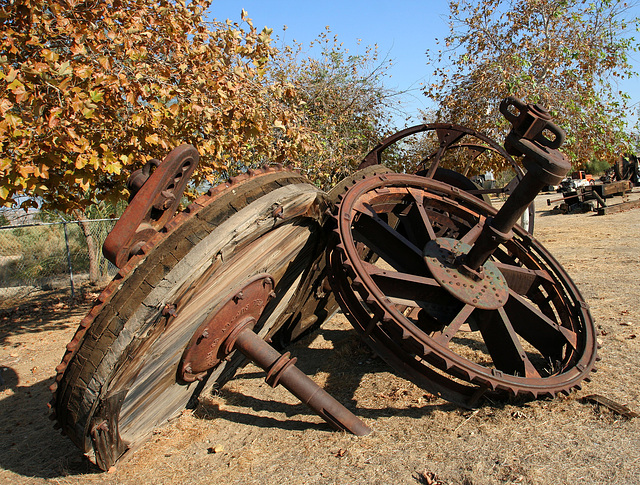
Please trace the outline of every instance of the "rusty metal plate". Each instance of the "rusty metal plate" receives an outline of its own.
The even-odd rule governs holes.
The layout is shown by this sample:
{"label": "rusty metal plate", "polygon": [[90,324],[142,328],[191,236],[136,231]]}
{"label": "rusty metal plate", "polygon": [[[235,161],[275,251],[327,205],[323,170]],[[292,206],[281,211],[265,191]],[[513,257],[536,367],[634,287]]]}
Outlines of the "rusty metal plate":
{"label": "rusty metal plate", "polygon": [[186,382],[203,379],[208,371],[220,363],[228,354],[223,345],[232,330],[243,320],[250,319],[258,321],[268,301],[275,296],[273,278],[267,274],[260,274],[253,277],[241,288],[237,288],[232,296],[217,309],[213,311],[207,320],[197,329],[186,348],[180,366],[179,377]]}
{"label": "rusty metal plate", "polygon": [[484,278],[478,281],[459,270],[455,263],[457,258],[461,255],[466,255],[472,247],[468,244],[451,238],[438,238],[428,242],[423,251],[424,259],[432,275],[445,290],[460,301],[472,305],[476,308],[487,310],[495,310],[505,305],[509,294],[509,288],[503,275],[492,261],[487,261],[483,266]]}

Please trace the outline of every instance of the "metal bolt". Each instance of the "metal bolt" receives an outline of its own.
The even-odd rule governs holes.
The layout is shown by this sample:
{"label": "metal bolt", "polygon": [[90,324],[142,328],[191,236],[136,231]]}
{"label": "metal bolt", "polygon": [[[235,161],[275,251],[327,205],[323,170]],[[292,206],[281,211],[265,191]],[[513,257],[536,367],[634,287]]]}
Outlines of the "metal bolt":
{"label": "metal bolt", "polygon": [[164,198],[164,200],[162,204],[163,209],[167,209],[172,205],[176,198],[174,194],[170,191],[169,190],[165,190],[161,192],[161,194]]}
{"label": "metal bolt", "polygon": [[283,206],[278,206],[274,207],[272,215],[275,218],[284,219],[284,211],[282,207]]}
{"label": "metal bolt", "polygon": [[172,304],[166,304],[162,311],[162,315],[166,317],[170,316],[175,318],[176,316],[177,318],[176,306]]}

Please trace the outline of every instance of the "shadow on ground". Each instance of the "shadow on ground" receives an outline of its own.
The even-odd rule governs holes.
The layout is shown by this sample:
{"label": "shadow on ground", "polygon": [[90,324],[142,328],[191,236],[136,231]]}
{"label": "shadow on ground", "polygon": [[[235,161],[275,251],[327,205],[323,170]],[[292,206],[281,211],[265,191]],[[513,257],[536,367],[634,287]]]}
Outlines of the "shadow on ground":
{"label": "shadow on ground", "polygon": [[23,295],[18,299],[5,300],[0,307],[0,344],[6,344],[6,339],[12,336],[55,330],[77,326],[77,323],[68,323],[72,321],[76,322],[86,314],[92,303],[97,297],[99,289],[91,287],[87,287],[77,292],[76,298],[72,300],[67,289],[42,290],[34,288],[28,295]]}
{"label": "shadow on ground", "polygon": [[53,428],[53,423],[49,418],[49,410],[46,404],[52,395],[49,389],[52,381],[44,380],[29,386],[21,386],[15,371],[9,367],[1,367],[0,391],[5,396],[0,402],[0,434],[2,441],[0,448],[0,467],[26,477],[52,478],[91,473],[98,471],[67,438]]}

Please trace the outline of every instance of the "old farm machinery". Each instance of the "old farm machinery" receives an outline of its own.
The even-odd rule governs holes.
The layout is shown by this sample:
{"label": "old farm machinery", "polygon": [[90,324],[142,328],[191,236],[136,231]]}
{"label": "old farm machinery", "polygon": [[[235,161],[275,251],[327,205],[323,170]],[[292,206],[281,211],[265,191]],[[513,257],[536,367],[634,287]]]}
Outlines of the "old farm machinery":
{"label": "old farm machinery", "polygon": [[[325,194],[297,172],[279,166],[250,170],[211,189],[181,212],[175,212],[187,179],[199,161],[196,149],[187,145],[173,150],[162,163],[154,161],[130,178],[131,203],[107,240],[103,249],[120,271],[103,292],[67,347],[52,387],[52,417],[74,443],[104,470],[114,465],[125,453],[144,442],[153,430],[181,412],[203,392],[230,379],[247,358],[264,368],[269,385],[283,384],[335,428],[365,436],[370,429],[295,367],[295,358],[277,351],[304,333],[314,330],[340,306],[364,341],[401,374],[430,391],[463,406],[474,406],[484,396],[538,398],[572,390],[589,377],[596,359],[595,329],[586,303],[565,271],[535,238],[516,222],[527,221],[532,201],[542,187],[560,182],[571,166],[558,150],[565,136],[542,108],[509,98],[501,103],[501,111],[514,126],[503,147],[477,132],[455,125],[419,125],[385,140],[368,155],[358,171]],[[380,163],[383,150],[416,131],[436,135],[437,148],[426,154],[416,174],[394,173]],[[468,172],[485,154],[504,158],[517,176],[508,187],[485,189],[467,179]],[[485,202],[487,192],[510,194],[500,211]],[[444,168],[446,157],[455,154],[463,169]]]}

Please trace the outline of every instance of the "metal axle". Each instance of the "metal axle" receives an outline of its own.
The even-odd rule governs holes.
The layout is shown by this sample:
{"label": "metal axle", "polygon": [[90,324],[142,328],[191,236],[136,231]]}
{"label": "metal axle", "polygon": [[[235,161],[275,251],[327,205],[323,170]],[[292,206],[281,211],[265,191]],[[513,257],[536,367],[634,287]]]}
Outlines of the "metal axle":
{"label": "metal axle", "polygon": [[336,429],[350,432],[358,436],[368,435],[372,430],[315,383],[295,366],[296,358],[290,358],[290,353],[281,354],[272,347],[253,331],[253,327],[260,318],[270,299],[275,297],[273,278],[267,274],[257,274],[245,281],[243,285],[231,292],[225,302],[211,315],[207,318],[194,334],[183,355],[178,373],[179,378],[184,382],[191,382],[204,379],[210,369],[215,367],[236,349],[267,372],[266,382],[274,388],[280,383]]}
{"label": "metal axle", "polygon": [[495,216],[489,219],[470,251],[460,262],[461,269],[473,274],[480,276],[482,266],[499,246],[513,237],[512,229],[539,192],[547,185],[554,185],[561,181],[572,167],[566,157],[557,150],[564,139],[565,135],[563,130],[550,121],[550,115],[538,105],[527,105],[514,98],[507,98],[501,103],[500,110],[511,123],[513,127],[505,142],[505,148],[511,155],[524,155],[522,163],[527,169],[527,173]]}
{"label": "metal axle", "polygon": [[290,358],[289,351],[282,355],[251,330],[254,321],[246,320],[238,325],[228,338],[225,345],[228,350],[237,349],[267,372],[266,382],[274,388],[279,384],[281,384],[304,403],[313,410],[335,429],[350,432],[358,436],[363,436],[370,433],[371,429],[295,366],[296,358]]}

